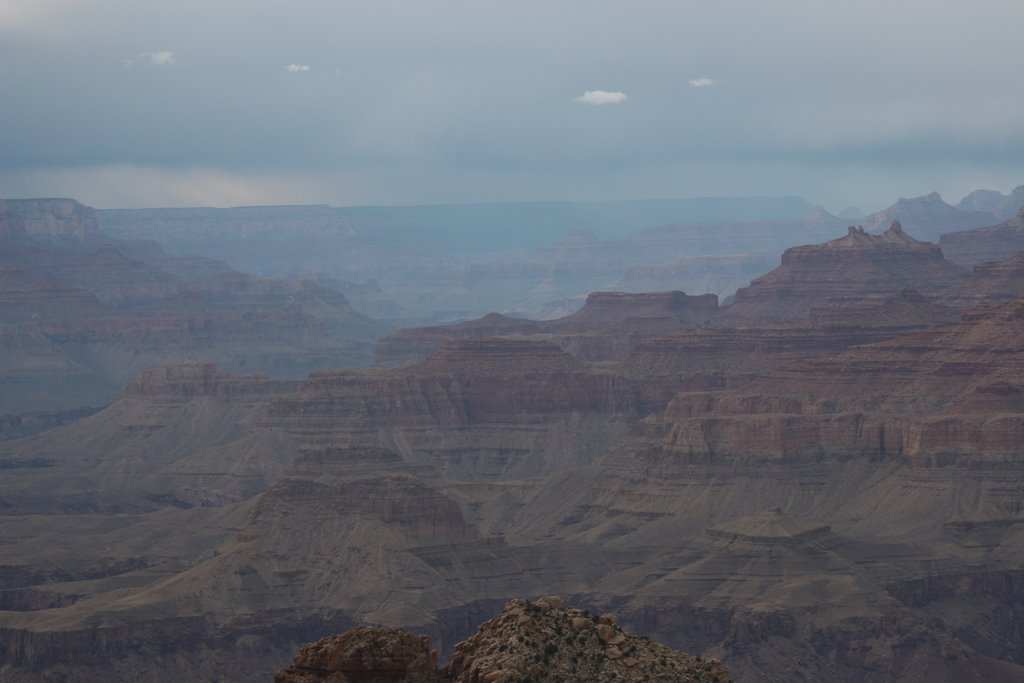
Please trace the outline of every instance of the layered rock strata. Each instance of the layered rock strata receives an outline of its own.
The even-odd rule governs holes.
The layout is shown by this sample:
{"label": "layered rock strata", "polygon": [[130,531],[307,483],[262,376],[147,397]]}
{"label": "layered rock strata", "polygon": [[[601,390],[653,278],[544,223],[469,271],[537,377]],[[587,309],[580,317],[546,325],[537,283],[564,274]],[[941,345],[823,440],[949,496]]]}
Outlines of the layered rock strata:
{"label": "layered rock strata", "polygon": [[71,200],[12,200],[0,203],[0,379],[13,390],[0,394],[0,421],[20,423],[23,415],[48,413],[69,415],[83,407],[109,404],[123,384],[142,371],[166,364],[212,361],[239,372],[261,371],[280,377],[299,377],[319,368],[368,365],[372,341],[390,328],[355,312],[342,294],[318,282],[269,280],[247,276],[211,259],[168,256],[156,243],[115,243],[99,233],[94,211]]}
{"label": "layered rock strata", "polygon": [[1007,259],[1024,249],[1024,204],[1016,215],[999,224],[967,230],[946,232],[941,238],[938,245],[949,260],[962,265],[969,266],[989,261],[998,261]]}
{"label": "layered rock strata", "polygon": [[635,294],[620,292],[596,292],[589,295],[583,308],[573,314],[550,321],[534,321],[491,314],[480,319],[451,325],[403,330],[379,340],[375,350],[375,364],[385,367],[399,367],[421,361],[430,353],[451,341],[515,336],[550,341],[584,361],[618,360],[627,356],[641,339],[705,325],[718,311],[717,297],[712,294],[693,296],[674,291]]}
{"label": "layered rock strata", "polygon": [[[700,386],[690,369],[654,382],[624,363],[591,365],[543,339],[468,339],[451,343],[414,368],[320,372],[298,382],[234,376],[203,364],[145,373],[110,407],[72,426],[0,445],[0,534],[6,611],[0,613],[1,673],[12,682],[57,677],[175,680],[268,678],[305,642],[362,622],[416,628],[446,655],[509,596],[557,590],[595,612],[615,611],[624,626],[685,650],[722,659],[738,680],[902,681],[940,683],[1020,680],[1024,667],[1022,584],[1024,525],[1021,517],[1024,303],[1020,300],[979,308],[950,324],[816,358],[795,331],[775,332],[779,354],[738,382],[719,356],[727,381]],[[935,313],[930,302],[905,291],[877,304],[881,327],[917,310],[922,322]],[[493,652],[484,636],[477,667],[531,664],[500,651],[505,622]],[[740,359],[757,341],[749,335],[731,352]],[[779,360],[785,347],[807,355]],[[538,621],[538,637],[558,624]],[[852,323],[832,310],[838,329]]]}
{"label": "layered rock strata", "polygon": [[22,199],[0,200],[0,240],[17,239],[30,239],[88,241],[99,237],[98,221],[95,211],[71,199]]}
{"label": "layered rock strata", "polygon": [[795,247],[785,251],[779,267],[737,291],[734,302],[716,317],[714,325],[730,326],[802,320],[808,319],[813,308],[827,305],[833,298],[893,295],[907,288],[927,293],[954,285],[962,276],[961,268],[943,259],[943,253],[936,245],[916,240],[904,232],[899,221],[894,221],[888,230],[877,236],[857,227],[850,227],[847,236],[823,244]]}

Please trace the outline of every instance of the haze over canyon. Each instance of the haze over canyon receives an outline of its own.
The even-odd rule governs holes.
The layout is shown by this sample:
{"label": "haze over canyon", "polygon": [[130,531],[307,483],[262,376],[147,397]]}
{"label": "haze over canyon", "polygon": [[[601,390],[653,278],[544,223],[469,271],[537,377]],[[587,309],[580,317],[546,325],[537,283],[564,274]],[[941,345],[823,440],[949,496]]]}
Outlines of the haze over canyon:
{"label": "haze over canyon", "polygon": [[[1024,213],[1005,208],[1012,194],[973,193],[954,207],[934,194],[896,201],[854,225],[794,198],[354,210],[323,206],[96,211],[68,198],[0,202],[0,368],[3,372],[0,663],[5,680],[269,680],[305,642],[364,623],[424,632],[441,659],[511,598],[559,593],[597,613],[614,611],[625,627],[676,648],[722,661],[734,680],[1012,681],[1024,674],[1021,644],[1021,445],[1024,441]],[[524,234],[498,251],[461,241],[462,251],[446,250],[430,220],[461,231],[459,219],[507,221],[510,213],[534,225],[590,215],[605,237],[567,225],[561,239]],[[467,676],[499,675],[512,661],[463,644]],[[598,639],[556,668],[565,676],[618,647]],[[630,665],[658,671],[657,656]],[[620,284],[657,282],[657,292]]]}
{"label": "haze over canyon", "polygon": [[175,0],[0,0],[0,680],[4,683],[251,683],[1017,683],[1024,680],[1024,99],[1018,51],[1024,4],[1002,0],[701,2],[384,0]]}

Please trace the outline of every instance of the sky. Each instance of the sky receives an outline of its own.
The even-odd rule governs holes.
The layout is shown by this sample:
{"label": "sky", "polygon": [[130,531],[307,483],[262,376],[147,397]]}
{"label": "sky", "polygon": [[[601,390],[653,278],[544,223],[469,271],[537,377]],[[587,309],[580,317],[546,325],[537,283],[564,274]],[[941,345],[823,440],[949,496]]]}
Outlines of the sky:
{"label": "sky", "polygon": [[851,203],[872,212],[902,197],[938,191],[951,203],[982,186],[1007,192],[1024,182],[1024,70],[1019,48],[1024,6],[1019,0],[733,0],[604,2],[600,0],[364,0],[0,0],[0,197],[71,196],[97,208],[298,203],[345,205],[797,195],[837,212]]}

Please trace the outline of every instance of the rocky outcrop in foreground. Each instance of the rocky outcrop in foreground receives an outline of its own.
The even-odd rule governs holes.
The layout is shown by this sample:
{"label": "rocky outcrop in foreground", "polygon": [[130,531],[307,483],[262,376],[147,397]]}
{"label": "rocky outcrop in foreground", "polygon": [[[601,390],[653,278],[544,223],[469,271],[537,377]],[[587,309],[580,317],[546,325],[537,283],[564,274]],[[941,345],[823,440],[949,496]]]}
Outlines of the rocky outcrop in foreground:
{"label": "rocky outcrop in foreground", "polygon": [[731,679],[727,670],[716,660],[694,657],[622,631],[614,615],[592,616],[584,610],[566,608],[561,598],[550,596],[534,601],[519,599],[510,601],[499,616],[482,624],[477,633],[456,646],[452,663],[439,671],[427,636],[414,636],[400,629],[360,627],[341,635],[329,636],[303,648],[291,667],[276,674],[275,683],[359,682],[364,683],[484,683],[606,681],[633,683],[660,681],[703,683],[728,683]]}
{"label": "rocky outcrop in foreground", "polygon": [[344,683],[350,681],[365,683],[440,683],[440,678],[437,665],[437,653],[431,651],[427,636],[415,636],[403,630],[363,626],[339,635],[329,636],[304,647],[289,668],[275,675],[275,683],[312,683],[323,682]]}

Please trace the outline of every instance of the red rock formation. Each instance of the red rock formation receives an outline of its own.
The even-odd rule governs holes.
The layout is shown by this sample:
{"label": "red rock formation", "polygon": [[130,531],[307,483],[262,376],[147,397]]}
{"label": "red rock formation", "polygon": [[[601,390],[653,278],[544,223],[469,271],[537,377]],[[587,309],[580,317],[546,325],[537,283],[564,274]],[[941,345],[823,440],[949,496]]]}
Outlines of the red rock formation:
{"label": "red rock formation", "polygon": [[264,375],[239,376],[229,373],[210,363],[194,364],[163,367],[143,372],[125,386],[123,394],[128,397],[136,396],[143,397],[186,397],[209,396],[224,400],[255,397],[263,399],[283,391],[288,387],[285,383],[272,381]]}
{"label": "red rock formation", "polygon": [[0,417],[11,423],[21,423],[21,413],[62,412],[111,402],[121,385],[146,369],[176,363],[215,362],[238,372],[262,371],[280,377],[302,376],[320,368],[366,365],[370,360],[371,342],[389,328],[355,312],[341,293],[314,282],[269,280],[247,276],[207,259],[171,258],[154,245],[101,242],[93,211],[70,200],[10,200],[0,205],[0,381],[18,390],[0,394]]}
{"label": "red rock formation", "polygon": [[635,294],[618,292],[596,292],[589,295],[583,308],[569,316],[549,321],[532,321],[491,314],[480,319],[451,325],[403,330],[379,341],[375,353],[376,365],[387,367],[401,367],[421,360],[448,341],[512,336],[537,338],[552,342],[583,360],[592,361],[620,359],[626,356],[641,339],[705,325],[718,310],[717,296],[711,294],[692,296],[676,291]]}
{"label": "red rock formation", "polygon": [[1024,250],[1002,261],[986,262],[976,265],[968,279],[941,292],[940,298],[944,303],[963,309],[971,308],[980,304],[996,304],[1024,296]]}
{"label": "red rock formation", "polygon": [[934,244],[917,241],[905,233],[897,220],[882,235],[872,235],[860,228],[850,227],[847,236],[823,244],[795,247],[785,252],[780,266],[737,292],[734,302],[715,318],[715,326],[732,326],[808,319],[813,308],[827,305],[831,298],[891,295],[908,288],[924,292],[936,291],[954,284],[961,276],[961,269],[943,258],[942,253]]}
{"label": "red rock formation", "polygon": [[956,320],[961,315],[957,309],[931,302],[918,293],[910,290],[883,299],[857,298],[812,309],[813,320],[807,322],[734,328],[720,327],[686,331],[672,335],[641,340],[625,363],[631,373],[648,378],[663,376],[676,377],[692,388],[723,388],[747,381],[782,365],[841,352],[852,346],[873,343]]}
{"label": "red rock formation", "polygon": [[[234,376],[202,364],[144,373],[109,408],[68,427],[0,446],[0,528],[4,552],[0,578],[17,610],[0,613],[0,655],[13,681],[68,675],[172,681],[227,676],[224,661],[245,661],[249,678],[266,677],[285,662],[280,645],[300,632],[307,641],[354,622],[410,625],[430,634],[444,651],[472,630],[476,614],[518,593],[557,589],[689,651],[723,657],[740,680],[910,681],[917,683],[1020,680],[1022,655],[1021,445],[1024,433],[1024,300],[975,309],[953,324],[928,328],[950,310],[918,294],[899,290],[814,308],[815,321],[762,329],[687,329],[702,302],[682,295],[603,297],[564,336],[641,331],[634,353],[621,363],[590,364],[560,348],[558,334],[453,340],[415,368],[323,371],[296,383]],[[535,642],[559,623],[524,613],[498,618],[449,674],[514,670],[521,679],[540,658],[572,670],[574,649],[512,655],[506,638],[514,625]],[[613,623],[591,623],[594,633],[572,641],[601,648],[585,673],[594,681],[640,667],[607,655],[620,633]],[[845,250],[856,255],[883,241],[930,265],[934,249],[895,233],[880,238],[856,232]],[[888,341],[846,348],[909,328],[915,332]],[[846,352],[822,358],[822,347]]]}
{"label": "red rock formation", "polygon": [[17,263],[0,261],[0,323],[13,323],[28,322],[43,323],[64,320],[88,319],[103,316],[106,312],[93,294],[83,289],[64,284],[52,276],[36,274]]}
{"label": "red rock formation", "polygon": [[954,324],[856,348],[837,356],[786,366],[735,391],[714,395],[695,393],[677,395],[666,409],[667,420],[676,421],[670,438],[676,447],[688,453],[740,454],[755,453],[778,456],[805,451],[903,457],[929,462],[936,453],[944,454],[934,462],[961,455],[993,458],[1012,457],[1024,434],[1024,298],[1000,306],[976,309]]}
{"label": "red rock formation", "polygon": [[375,364],[379,367],[402,367],[416,364],[447,343],[455,340],[480,339],[503,335],[519,335],[540,333],[544,326],[543,322],[507,317],[494,312],[478,319],[449,325],[409,328],[384,337],[378,341],[375,347]]}

